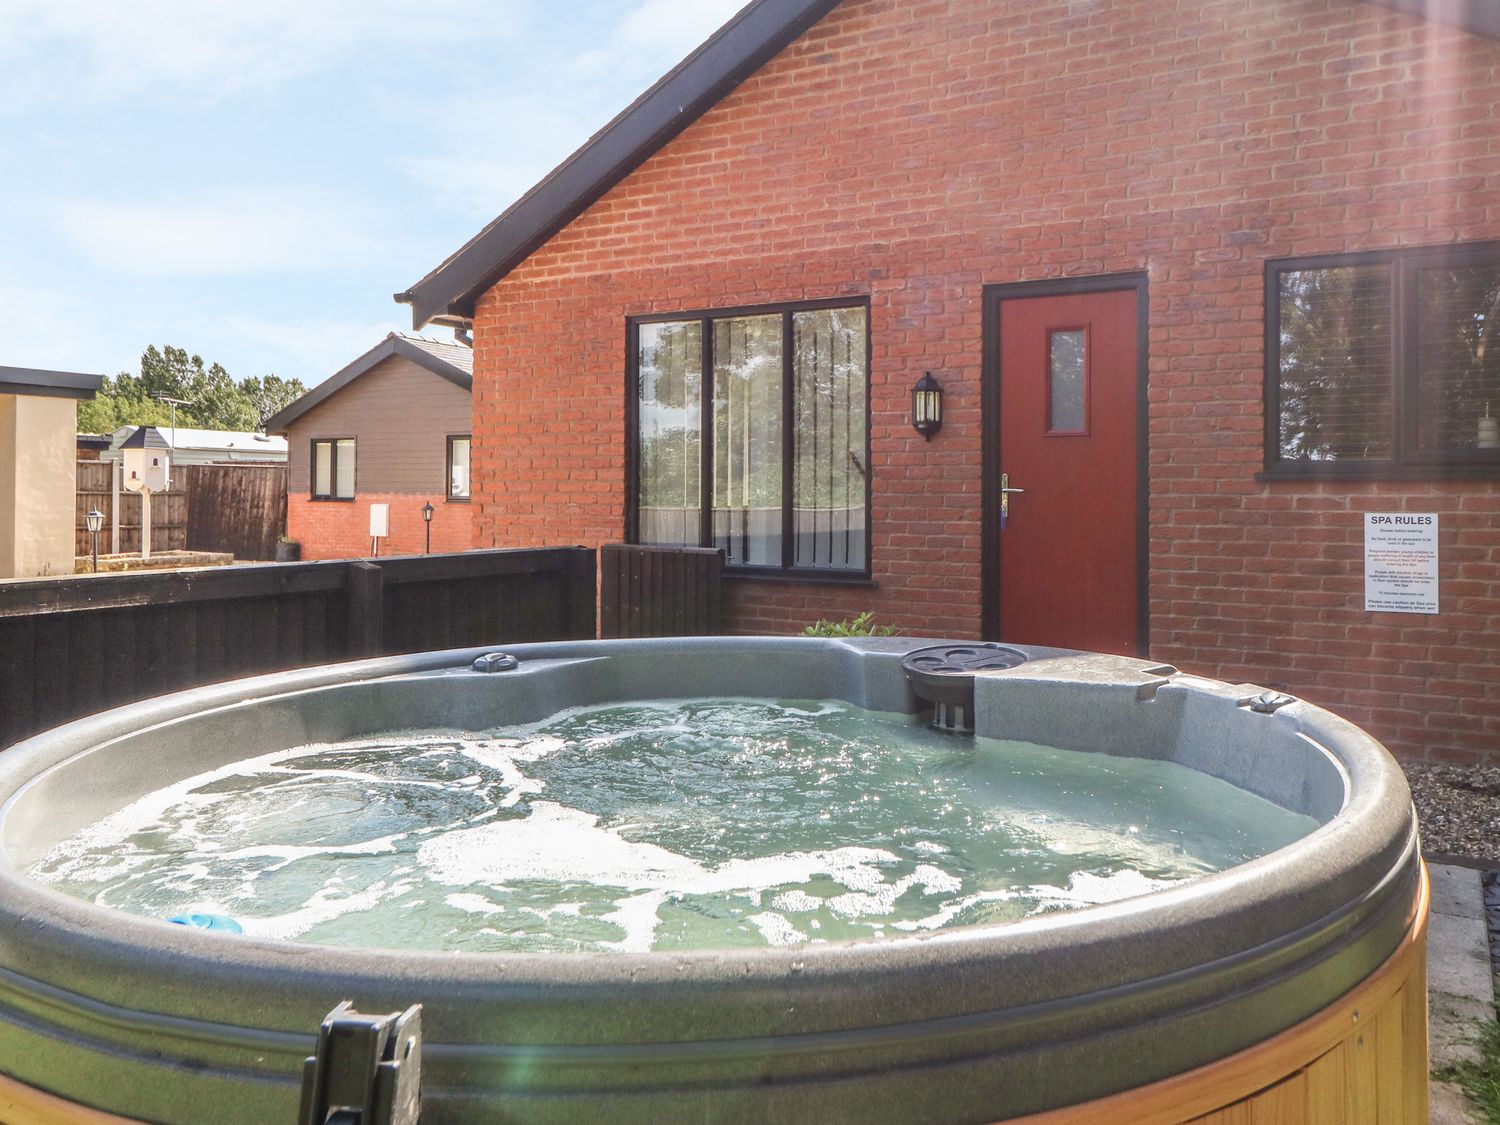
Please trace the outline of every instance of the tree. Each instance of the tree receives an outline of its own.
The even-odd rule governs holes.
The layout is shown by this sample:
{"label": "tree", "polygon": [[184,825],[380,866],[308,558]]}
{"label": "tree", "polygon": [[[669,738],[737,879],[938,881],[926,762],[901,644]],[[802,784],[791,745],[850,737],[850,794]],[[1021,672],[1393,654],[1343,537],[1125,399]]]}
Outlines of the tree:
{"label": "tree", "polygon": [[306,393],[306,389],[298,379],[284,380],[273,373],[262,377],[250,377],[240,383],[241,392],[250,404],[258,419],[257,428],[265,425],[266,421]]}
{"label": "tree", "polygon": [[141,356],[139,374],[122,372],[112,379],[106,377],[96,398],[79,406],[78,425],[82,432],[108,432],[126,425],[170,425],[174,414],[163,398],[181,399],[174,415],[177,425],[207,429],[242,431],[258,430],[270,416],[307,391],[298,379],[285,380],[273,374],[236,383],[218,362],[207,366],[201,357],[175,347],[150,345]]}

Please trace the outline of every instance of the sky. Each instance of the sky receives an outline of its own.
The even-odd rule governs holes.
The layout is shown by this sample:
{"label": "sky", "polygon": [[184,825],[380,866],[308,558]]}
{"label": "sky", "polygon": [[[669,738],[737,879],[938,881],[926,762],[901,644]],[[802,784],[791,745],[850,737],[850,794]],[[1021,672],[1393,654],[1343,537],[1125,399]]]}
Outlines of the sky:
{"label": "sky", "polygon": [[[148,344],[179,346],[239,378],[275,374],[315,386],[393,331],[411,331],[410,309],[392,301],[481,229],[737,11],[746,0],[456,0],[425,11],[383,0],[0,0],[0,365],[108,374],[135,370]],[[425,335],[450,340],[448,330],[428,328]]]}

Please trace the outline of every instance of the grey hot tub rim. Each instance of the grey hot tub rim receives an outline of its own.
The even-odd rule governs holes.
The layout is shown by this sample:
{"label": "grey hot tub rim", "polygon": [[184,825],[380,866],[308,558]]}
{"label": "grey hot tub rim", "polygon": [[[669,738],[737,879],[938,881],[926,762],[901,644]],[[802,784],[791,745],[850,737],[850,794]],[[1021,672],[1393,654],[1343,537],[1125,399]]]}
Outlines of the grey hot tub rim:
{"label": "grey hot tub rim", "polygon": [[[976,683],[981,735],[1031,700],[1056,710],[1056,689],[1082,698],[1076,709],[1137,714],[1154,730],[1224,728],[1280,762],[1301,754],[1312,783],[1280,789],[1321,810],[1322,825],[1301,841],[1252,862],[1151,896],[999,926],[962,928],[915,936],[766,949],[644,954],[461,954],[341,949],[207,934],[98,908],[31,882],[12,857],[38,848],[15,839],[28,795],[50,771],[102,770],[111,747],[186,724],[247,723],[278,709],[321,715],[343,697],[368,710],[372,698],[443,690],[474,701],[526,691],[549,675],[602,698],[629,698],[643,677],[666,678],[657,695],[733,694],[796,697],[830,693],[864,706],[911,711],[916,705],[899,674],[899,656],[934,640],[710,639],[502,646],[522,667],[490,677],[463,670],[488,648],[396,657],[255,678],[147,701],[42,734],[0,755],[0,1057],[32,1057],[45,1044],[134,1066],[154,1056],[209,1074],[206,1089],[241,1087],[284,1099],[321,1015],[343,998],[373,1012],[424,1003],[425,1071],[436,1116],[503,1088],[511,1108],[531,1104],[538,1120],[569,1091],[607,1092],[649,1117],[667,1103],[705,1088],[781,1090],[782,1103],[811,1111],[829,1089],[866,1088],[874,1112],[896,1093],[880,1093],[900,1074],[962,1073],[989,1113],[1001,1093],[1008,1112],[1029,1112],[1123,1088],[1119,1054],[1149,1045],[1148,1078],[1213,1060],[1279,1031],[1331,1002],[1384,961],[1406,932],[1419,866],[1414,820],[1402,773],[1372,738],[1340,718],[1300,702],[1261,715],[1242,705],[1259,691],[1176,674],[1153,663],[1023,647],[1029,661]],[[71,1095],[44,1063],[0,1068]],[[1067,737],[1096,738],[1097,721],[1061,718]],[[121,1107],[171,1117],[172,1095]],[[800,690],[757,691],[779,679]]]}

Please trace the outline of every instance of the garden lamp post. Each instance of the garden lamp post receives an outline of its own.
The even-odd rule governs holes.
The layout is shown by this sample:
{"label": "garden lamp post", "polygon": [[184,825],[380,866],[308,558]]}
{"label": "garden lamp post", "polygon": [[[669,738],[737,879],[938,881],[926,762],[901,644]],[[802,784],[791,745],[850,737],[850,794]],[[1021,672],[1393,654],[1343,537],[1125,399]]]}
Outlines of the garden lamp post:
{"label": "garden lamp post", "polygon": [[422,509],[426,535],[426,540],[424,554],[430,553],[431,543],[431,524],[435,511],[434,506],[429,500]]}
{"label": "garden lamp post", "polygon": [[102,528],[105,515],[95,507],[90,509],[85,515],[85,521],[86,527],[91,536],[92,546],[92,572],[96,574],[98,570],[97,557],[98,553],[97,549],[98,535]]}

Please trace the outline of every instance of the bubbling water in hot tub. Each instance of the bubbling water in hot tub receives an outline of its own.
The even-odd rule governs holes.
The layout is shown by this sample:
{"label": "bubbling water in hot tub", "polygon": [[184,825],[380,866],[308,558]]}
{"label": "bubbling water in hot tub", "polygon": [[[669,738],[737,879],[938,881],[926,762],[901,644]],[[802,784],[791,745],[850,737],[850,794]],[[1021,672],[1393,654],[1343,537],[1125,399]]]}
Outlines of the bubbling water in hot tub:
{"label": "bubbling water in hot tub", "polygon": [[1077,752],[983,738],[959,741],[928,730],[913,716],[864,711],[841,702],[712,699],[622,703],[570,709],[533,724],[483,731],[424,731],[283,750],[202,773],[144,797],[57,846],[34,869],[33,876],[98,904],[157,918],[189,912],[231,914],[250,935],[337,945],[477,951],[640,951],[827,942],[1001,921],[1140,895],[1267,854],[1310,832],[1317,823],[1197,771],[1163,761]]}

